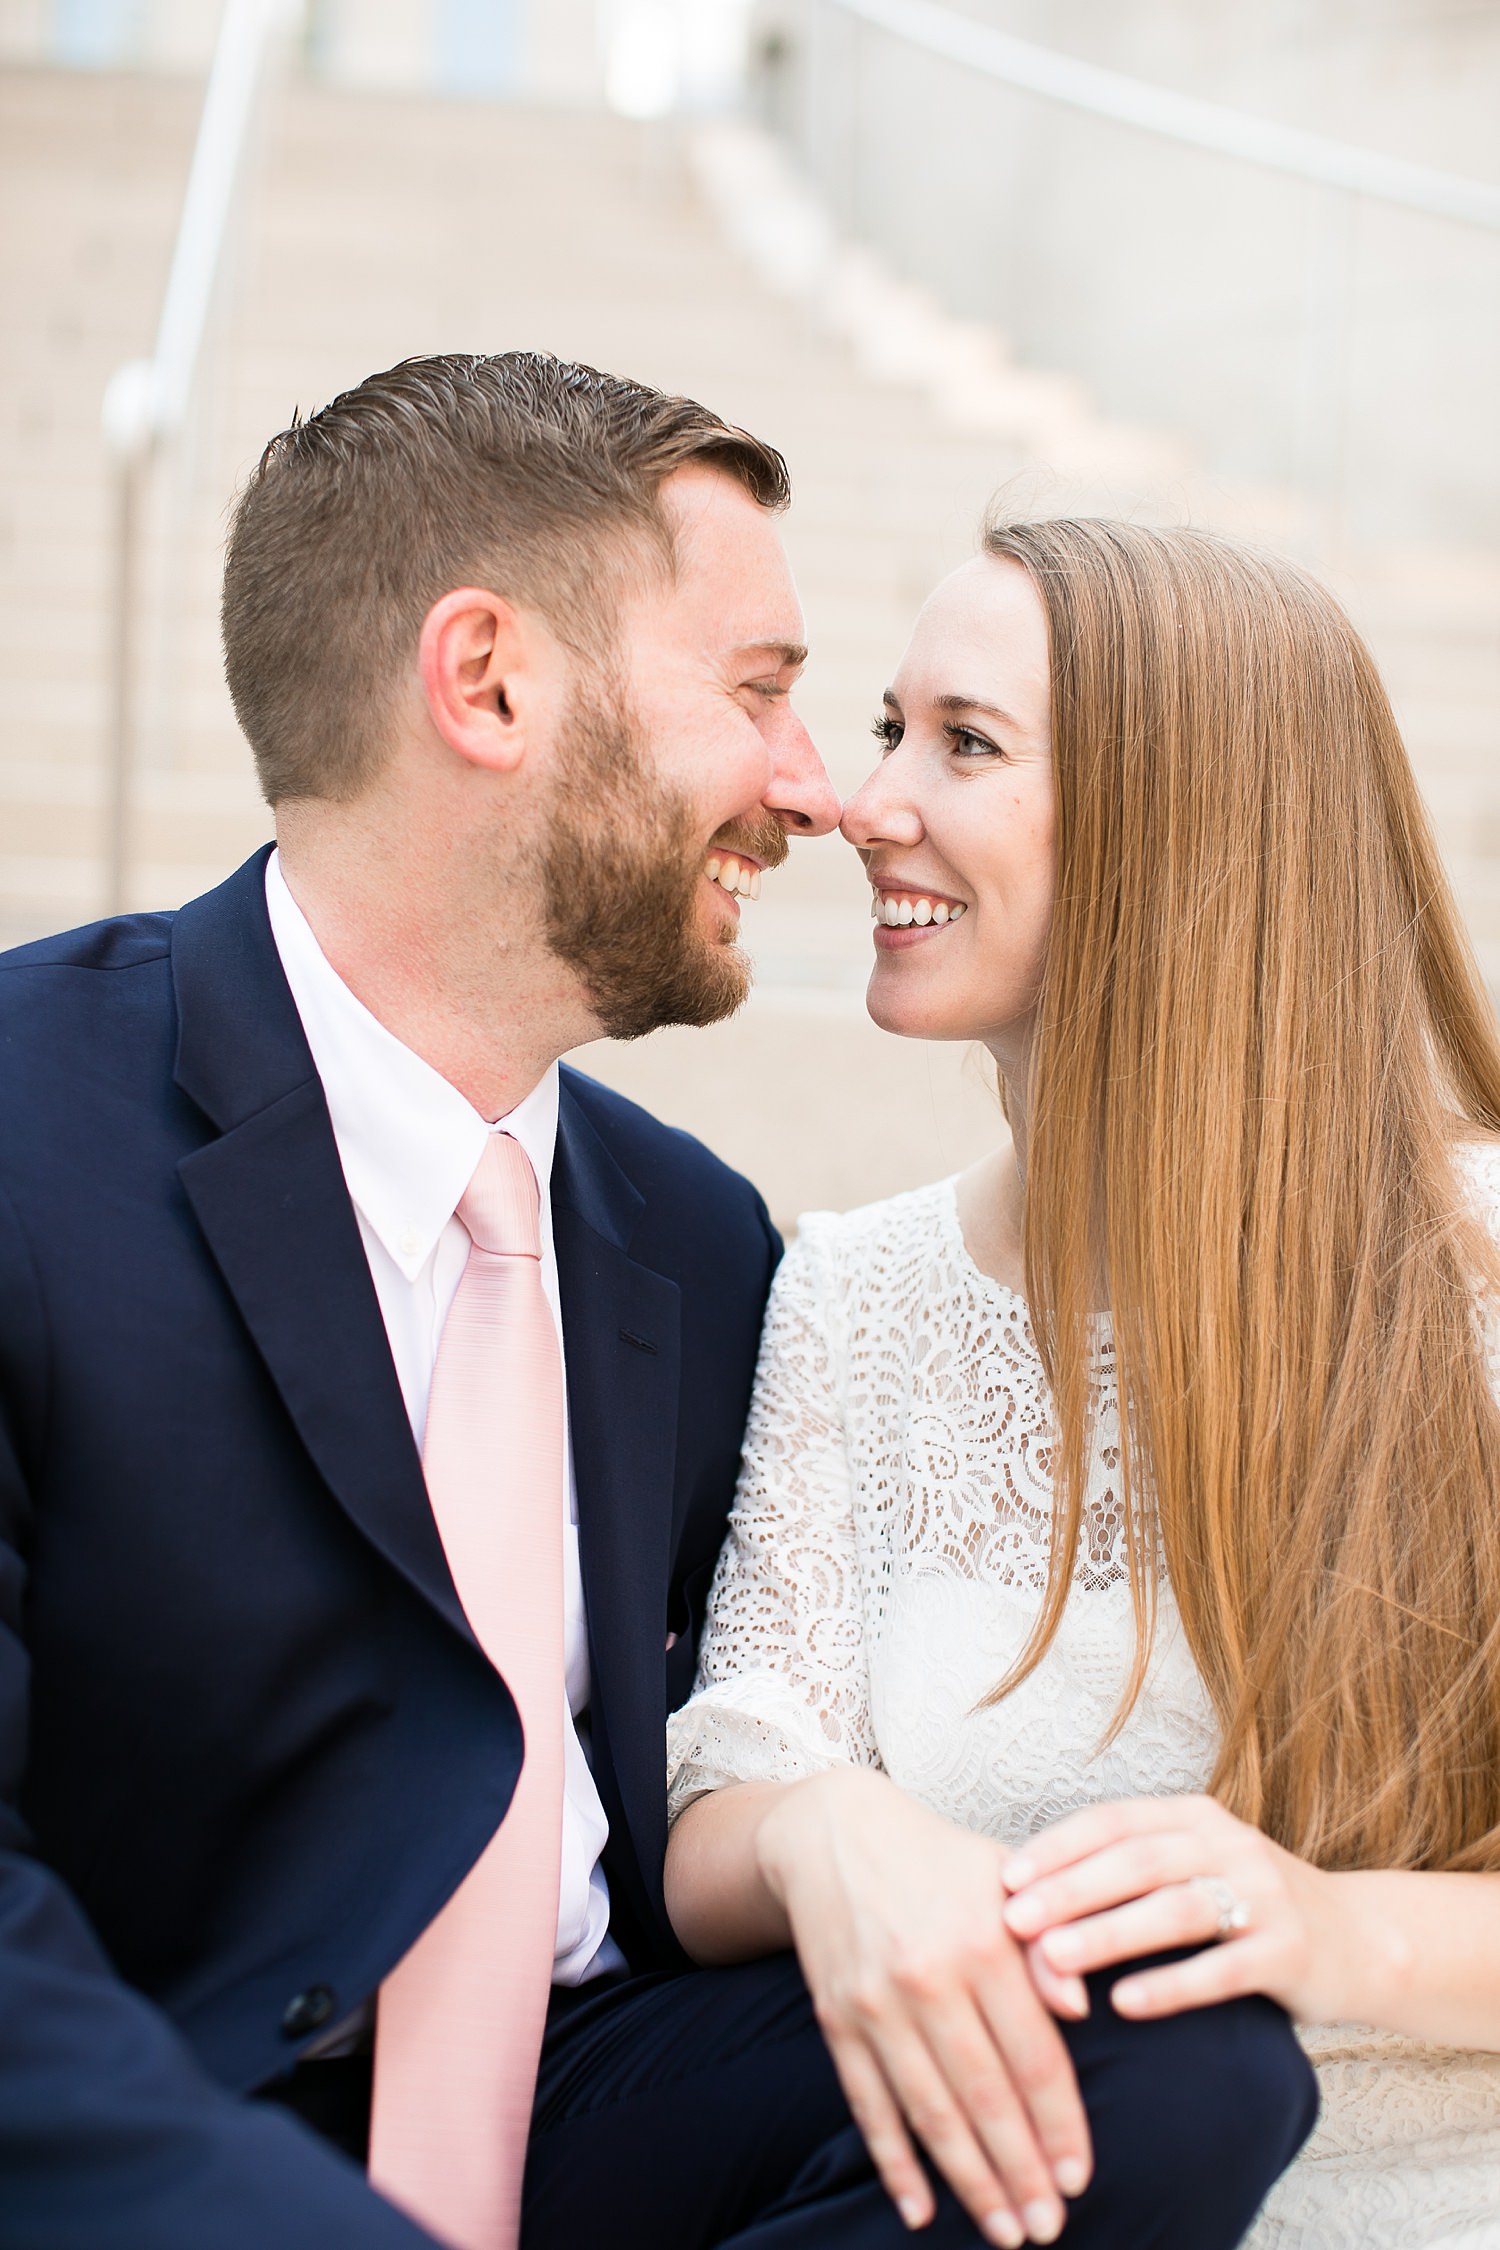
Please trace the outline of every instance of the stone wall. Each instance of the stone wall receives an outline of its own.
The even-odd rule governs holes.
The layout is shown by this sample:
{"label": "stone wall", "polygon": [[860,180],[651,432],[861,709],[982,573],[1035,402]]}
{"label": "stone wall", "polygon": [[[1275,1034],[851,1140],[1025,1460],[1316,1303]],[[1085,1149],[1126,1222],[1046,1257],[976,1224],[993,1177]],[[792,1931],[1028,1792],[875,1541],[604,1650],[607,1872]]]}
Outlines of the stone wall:
{"label": "stone wall", "polygon": [[[1193,439],[1212,472],[1298,486],[1324,501],[1338,541],[1500,547],[1500,235],[1375,204],[1170,143],[986,81],[852,20],[825,0],[761,0],[755,16],[753,79],[761,112],[789,136],[847,224],[939,292],[952,310],[999,322],[1025,361],[1082,376],[1106,412]],[[1236,108],[1475,178],[1500,180],[1500,10],[1431,0],[1078,0],[948,0],[958,11],[1095,63]]]}

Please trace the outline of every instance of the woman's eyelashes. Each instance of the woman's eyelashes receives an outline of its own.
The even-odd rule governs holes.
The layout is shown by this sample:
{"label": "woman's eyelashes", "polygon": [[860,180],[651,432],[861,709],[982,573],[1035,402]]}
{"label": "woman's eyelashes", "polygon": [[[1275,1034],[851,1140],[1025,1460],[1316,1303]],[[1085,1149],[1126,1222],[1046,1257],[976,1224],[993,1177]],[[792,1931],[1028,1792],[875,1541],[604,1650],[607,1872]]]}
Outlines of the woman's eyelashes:
{"label": "woman's eyelashes", "polygon": [[[954,722],[944,722],[941,731],[954,757],[961,762],[973,762],[985,758],[1003,758],[1006,754],[1001,747],[973,728]],[[872,720],[871,732],[887,756],[898,747],[904,736],[905,723],[884,710]]]}

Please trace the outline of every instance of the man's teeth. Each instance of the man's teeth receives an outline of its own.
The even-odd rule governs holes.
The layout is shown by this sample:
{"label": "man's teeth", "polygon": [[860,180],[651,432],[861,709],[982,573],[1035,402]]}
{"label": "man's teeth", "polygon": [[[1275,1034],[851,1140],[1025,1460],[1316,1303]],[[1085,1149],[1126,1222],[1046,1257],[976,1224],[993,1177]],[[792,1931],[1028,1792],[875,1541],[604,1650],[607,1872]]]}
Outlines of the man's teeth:
{"label": "man's teeth", "polygon": [[965,905],[913,894],[898,896],[876,892],[872,899],[872,919],[888,927],[942,925],[960,918],[966,911]]}
{"label": "man's teeth", "polygon": [[734,856],[709,855],[705,871],[710,881],[716,882],[729,893],[752,899],[759,898],[761,885],[761,870],[752,863],[742,862]]}

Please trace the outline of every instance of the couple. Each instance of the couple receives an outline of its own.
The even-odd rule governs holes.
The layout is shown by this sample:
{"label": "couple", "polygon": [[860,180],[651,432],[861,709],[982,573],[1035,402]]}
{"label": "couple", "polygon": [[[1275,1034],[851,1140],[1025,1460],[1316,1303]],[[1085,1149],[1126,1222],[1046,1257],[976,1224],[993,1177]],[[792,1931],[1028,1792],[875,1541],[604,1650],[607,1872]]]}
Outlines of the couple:
{"label": "couple", "polygon": [[[1500,1438],[1482,1328],[1500,1200],[1500,1059],[1378,681],[1340,612],[1296,573],[1205,537],[1075,521],[999,529],[925,607],[878,724],[882,762],[841,814],[875,888],[874,1015],[897,1034],[983,1040],[998,1061],[1012,1147],[962,1180],[805,1227],[769,1293],[780,1247],[755,1192],[693,1143],[557,1063],[582,1040],[721,1018],[744,996],[736,894],[841,813],[791,702],[803,627],[773,522],[788,496],[780,457],[695,405],[533,354],[407,362],[274,440],[238,508],[223,602],[228,677],[276,819],[277,847],[177,915],[133,916],[21,950],[0,965],[0,2250],[458,2250],[850,2246],[1067,2240],[1082,2250],[1212,2250],[1251,2237],[1282,2249],[1490,2243],[1500,2159]],[[1306,2157],[1315,2086],[1288,2014],[1309,2025],[1326,2111]]]}

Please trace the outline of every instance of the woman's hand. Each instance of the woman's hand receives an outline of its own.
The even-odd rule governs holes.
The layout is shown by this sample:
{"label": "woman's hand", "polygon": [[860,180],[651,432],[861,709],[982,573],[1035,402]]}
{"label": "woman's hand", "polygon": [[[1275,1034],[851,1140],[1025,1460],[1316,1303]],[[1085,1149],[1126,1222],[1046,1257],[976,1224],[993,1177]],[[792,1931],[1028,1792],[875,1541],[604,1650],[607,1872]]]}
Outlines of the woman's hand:
{"label": "woman's hand", "polygon": [[[1054,2240],[1064,2223],[1062,2196],[1081,2193],[1091,2170],[1090,2136],[1070,2057],[1029,1970],[1026,1949],[1005,1928],[1004,1848],[936,1816],[873,1771],[841,1768],[786,1787],[759,1827],[756,1848],[762,1879],[785,1913],[818,2017],[847,2098],[883,2182],[909,2227],[923,2227],[935,2213],[930,2187],[912,2146],[913,2133],[989,2241],[1010,2246]],[[1081,2015],[1087,2004],[1077,1978],[1042,1967],[1039,1975],[1051,2005]]]}
{"label": "woman's hand", "polygon": [[1322,1871],[1288,1852],[1205,1796],[1133,1799],[1080,1811],[1036,1835],[1005,1867],[1007,1927],[1058,1974],[1080,1975],[1148,1954],[1191,1945],[1208,1946],[1192,1958],[1121,1979],[1112,1990],[1113,2005],[1126,2017],[1162,2016],[1252,1993],[1266,1994],[1303,2021],[1336,2021],[1350,2012],[1351,1954],[1370,1948],[1370,1932],[1361,1933],[1348,1878]]}

